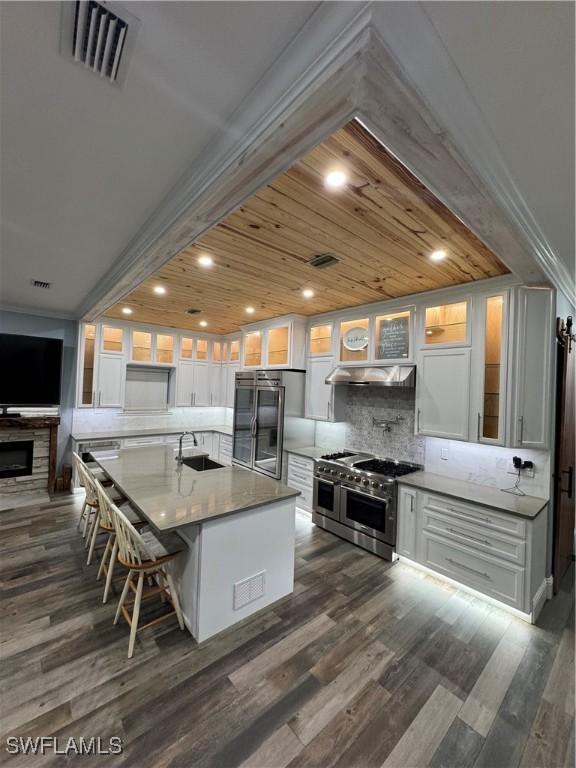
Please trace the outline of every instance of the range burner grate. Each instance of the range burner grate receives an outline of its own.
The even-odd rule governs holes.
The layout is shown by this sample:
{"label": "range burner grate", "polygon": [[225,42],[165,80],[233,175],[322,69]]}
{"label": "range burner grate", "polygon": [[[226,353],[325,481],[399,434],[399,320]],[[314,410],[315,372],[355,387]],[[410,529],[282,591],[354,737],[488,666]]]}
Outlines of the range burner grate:
{"label": "range burner grate", "polygon": [[398,477],[415,471],[415,467],[410,465],[379,459],[368,459],[368,460],[355,463],[354,466],[357,469],[371,472],[391,477]]}
{"label": "range burner grate", "polygon": [[321,459],[326,460],[335,460],[356,455],[352,452],[348,451],[340,451],[342,452],[337,452],[329,454],[323,455],[322,454]]}

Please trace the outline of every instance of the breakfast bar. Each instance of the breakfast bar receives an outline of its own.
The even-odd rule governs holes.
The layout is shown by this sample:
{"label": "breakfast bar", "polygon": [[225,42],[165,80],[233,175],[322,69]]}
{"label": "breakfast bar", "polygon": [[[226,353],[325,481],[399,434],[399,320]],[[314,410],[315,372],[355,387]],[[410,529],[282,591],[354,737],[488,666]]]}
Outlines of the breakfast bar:
{"label": "breakfast bar", "polygon": [[222,466],[208,458],[206,452],[191,448],[184,449],[180,464],[173,446],[162,445],[92,453],[94,460],[160,537],[168,532],[177,534],[182,541],[182,551],[172,565],[173,575],[179,594],[186,626],[197,641],[201,642],[292,592],[294,580],[294,535],[296,498],[300,492],[260,474],[243,468]]}

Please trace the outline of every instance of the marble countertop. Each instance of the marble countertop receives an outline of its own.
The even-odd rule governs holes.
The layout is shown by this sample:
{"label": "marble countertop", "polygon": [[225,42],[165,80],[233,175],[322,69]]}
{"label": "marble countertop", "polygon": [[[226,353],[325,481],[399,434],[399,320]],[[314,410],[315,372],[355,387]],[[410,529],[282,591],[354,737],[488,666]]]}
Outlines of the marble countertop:
{"label": "marble countertop", "polygon": [[517,496],[492,487],[455,479],[424,471],[419,471],[402,477],[397,480],[400,484],[418,488],[479,504],[529,519],[534,519],[548,503],[548,499],[530,496]]}
{"label": "marble countertop", "polygon": [[81,442],[103,439],[118,439],[138,437],[177,435],[183,431],[208,432],[217,432],[225,435],[232,436],[233,431],[231,426],[223,425],[207,425],[191,427],[186,426],[181,428],[169,427],[144,428],[136,429],[120,429],[97,432],[74,432],[71,436],[74,441]]}
{"label": "marble countertop", "polygon": [[330,449],[325,447],[311,446],[293,446],[289,443],[284,445],[284,450],[285,452],[294,454],[313,459],[318,459],[327,454],[340,450],[336,448]]}
{"label": "marble countertop", "polygon": [[[92,456],[114,483],[153,526],[160,530],[175,529],[182,526],[200,523],[300,495],[300,492],[259,473],[235,466],[198,472],[184,465],[178,469],[173,446],[158,446],[122,449],[118,451],[93,451]],[[184,456],[206,456],[207,452],[187,447],[183,452]]]}

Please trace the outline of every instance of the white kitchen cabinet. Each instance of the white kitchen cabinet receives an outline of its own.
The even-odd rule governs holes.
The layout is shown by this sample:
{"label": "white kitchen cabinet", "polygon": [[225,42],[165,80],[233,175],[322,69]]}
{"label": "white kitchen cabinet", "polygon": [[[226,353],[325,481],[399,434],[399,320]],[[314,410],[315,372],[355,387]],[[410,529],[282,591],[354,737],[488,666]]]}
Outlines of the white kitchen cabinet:
{"label": "white kitchen cabinet", "polygon": [[96,407],[122,407],[124,403],[124,396],[126,373],[126,364],[123,355],[102,353],[99,356],[97,372],[97,384],[95,398],[95,403]]}
{"label": "white kitchen cabinet", "polygon": [[335,366],[333,357],[310,357],[308,360],[306,382],[305,417],[310,419],[334,422],[345,420],[345,408],[346,388],[333,386],[325,383],[326,377],[331,373]]}
{"label": "white kitchen cabinet", "polygon": [[211,400],[212,396],[211,389],[211,365],[207,363],[190,362],[180,361],[177,372],[176,395],[176,406],[208,406],[212,404]]}
{"label": "white kitchen cabinet", "polygon": [[248,325],[243,330],[243,339],[242,344],[244,368],[270,369],[285,368],[303,369],[305,364],[306,328],[306,319],[300,316],[286,316],[274,320]]}
{"label": "white kitchen cabinet", "polygon": [[469,432],[470,388],[470,348],[445,348],[420,351],[417,369],[416,422],[416,430],[418,434],[454,439],[467,440]]}
{"label": "white kitchen cabinet", "polygon": [[229,467],[232,463],[232,437],[224,434],[219,434],[219,445],[218,458],[219,462]]}
{"label": "white kitchen cabinet", "polygon": [[512,429],[512,442],[514,447],[544,449],[549,448],[552,352],[553,339],[552,290],[541,288],[522,287],[517,290],[517,315],[515,341],[515,353],[514,390],[513,394],[514,410]]}
{"label": "white kitchen cabinet", "polygon": [[547,507],[534,518],[525,518],[466,500],[404,485],[400,479],[399,489],[397,553],[450,579],[484,594],[521,612],[524,618],[535,621],[545,599]]}
{"label": "white kitchen cabinet", "polygon": [[308,512],[312,512],[313,502],[313,488],[314,466],[313,459],[293,453],[288,453],[288,463],[286,484],[290,487],[300,491],[300,495],[296,500],[296,506]]}
{"label": "white kitchen cabinet", "polygon": [[223,404],[225,407],[232,408],[234,407],[235,390],[235,378],[236,374],[240,369],[240,365],[229,363],[223,367],[223,387],[224,393]]}
{"label": "white kitchen cabinet", "polygon": [[397,553],[413,560],[417,560],[417,532],[418,522],[417,517],[418,513],[417,508],[417,490],[400,486],[398,494],[398,517],[397,540]]}
{"label": "white kitchen cabinet", "polygon": [[194,406],[208,406],[212,405],[212,366],[208,363],[196,363],[195,368],[194,395]]}

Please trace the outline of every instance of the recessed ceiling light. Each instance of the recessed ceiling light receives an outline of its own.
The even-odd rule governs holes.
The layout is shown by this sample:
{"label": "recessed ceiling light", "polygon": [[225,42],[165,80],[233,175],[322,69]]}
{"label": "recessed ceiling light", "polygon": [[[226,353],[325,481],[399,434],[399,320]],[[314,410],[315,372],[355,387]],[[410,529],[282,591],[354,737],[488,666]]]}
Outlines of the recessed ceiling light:
{"label": "recessed ceiling light", "polygon": [[198,262],[200,266],[207,268],[211,267],[214,263],[213,259],[210,255],[206,254],[202,254],[198,259]]}
{"label": "recessed ceiling light", "polygon": [[255,308],[252,306],[248,306],[245,310],[247,314],[254,314],[255,312]]}
{"label": "recessed ceiling light", "polygon": [[158,285],[153,288],[154,293],[158,295],[162,295],[166,294],[166,289],[163,285]]}
{"label": "recessed ceiling light", "polygon": [[433,331],[431,330],[426,330],[426,335],[430,336],[433,335]]}
{"label": "recessed ceiling light", "polygon": [[441,261],[446,258],[447,254],[448,253],[444,250],[437,250],[433,252],[432,252],[430,256],[430,260],[438,262]]}
{"label": "recessed ceiling light", "polygon": [[347,175],[343,171],[337,170],[328,173],[325,178],[325,184],[328,188],[333,189],[340,189],[344,187],[348,180]]}
{"label": "recessed ceiling light", "polygon": [[208,324],[207,321],[203,320],[202,319],[199,323],[200,326],[203,327],[207,327]]}
{"label": "recessed ceiling light", "polygon": [[122,313],[126,315],[130,315],[134,312],[133,311],[131,308],[127,307],[123,307],[122,309]]}
{"label": "recessed ceiling light", "polygon": [[309,299],[309,298],[313,298],[315,294],[314,290],[309,288],[305,288],[307,289],[303,289],[302,293],[303,297]]}

